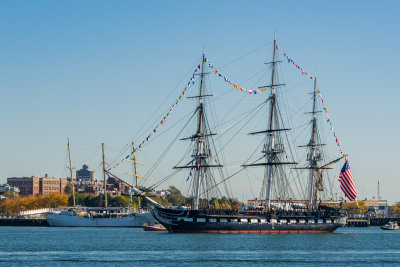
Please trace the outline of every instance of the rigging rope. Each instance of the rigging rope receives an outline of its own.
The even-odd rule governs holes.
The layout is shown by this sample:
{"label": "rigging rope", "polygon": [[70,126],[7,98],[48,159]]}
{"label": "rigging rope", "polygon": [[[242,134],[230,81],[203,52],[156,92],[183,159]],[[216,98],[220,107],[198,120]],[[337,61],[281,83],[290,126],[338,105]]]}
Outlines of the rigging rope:
{"label": "rigging rope", "polygon": [[[179,96],[175,103],[169,108],[169,110],[160,122],[148,135],[139,145],[137,148],[134,148],[135,151],[140,148],[147,142],[148,142],[152,134],[157,132],[157,129],[159,126],[164,124],[166,120],[173,111],[174,108],[179,102],[185,94],[186,90],[192,85],[195,84],[194,80],[196,72],[201,69],[200,68],[200,64],[199,64],[192,74],[192,76],[182,92]],[[123,162],[126,159],[128,159],[131,153],[130,153],[121,160],[115,164],[114,164],[113,168],[117,168],[119,164]],[[112,168],[112,167],[108,169],[109,172]]]}

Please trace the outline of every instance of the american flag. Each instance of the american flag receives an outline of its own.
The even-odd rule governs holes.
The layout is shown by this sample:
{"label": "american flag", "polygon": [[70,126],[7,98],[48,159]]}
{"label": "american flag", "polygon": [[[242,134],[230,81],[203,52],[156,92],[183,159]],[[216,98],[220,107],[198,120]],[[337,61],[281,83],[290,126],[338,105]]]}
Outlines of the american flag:
{"label": "american flag", "polygon": [[341,189],[344,193],[347,198],[352,201],[356,199],[357,198],[357,194],[352,175],[351,170],[347,161],[346,161],[341,170],[341,172],[339,176],[340,187]]}

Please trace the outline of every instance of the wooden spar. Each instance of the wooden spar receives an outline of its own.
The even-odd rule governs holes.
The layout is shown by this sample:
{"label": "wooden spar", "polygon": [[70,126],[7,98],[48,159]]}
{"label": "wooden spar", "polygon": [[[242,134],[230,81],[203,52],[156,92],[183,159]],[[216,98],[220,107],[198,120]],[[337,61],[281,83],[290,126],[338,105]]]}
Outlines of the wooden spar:
{"label": "wooden spar", "polygon": [[[125,160],[125,162],[135,163],[134,162],[133,160]],[[136,162],[136,164],[143,165],[147,165],[144,163]]]}
{"label": "wooden spar", "polygon": [[105,203],[105,207],[109,206],[108,205],[107,198],[107,190],[106,175],[105,160],[104,147],[104,143],[102,143],[102,154],[103,168],[104,184],[104,191]]}
{"label": "wooden spar", "polygon": [[[137,147],[135,147],[132,145],[128,145],[128,146],[140,151],[141,151],[143,150]],[[133,145],[133,142],[132,143]]]}
{"label": "wooden spar", "polygon": [[146,180],[151,180],[149,178],[145,177],[144,177],[137,175],[127,172],[125,173],[132,176],[133,176],[137,178],[145,179]]}
{"label": "wooden spar", "polygon": [[68,141],[68,147],[69,159],[69,163],[71,179],[72,190],[73,200],[73,205],[75,208],[76,204],[75,192],[74,183],[73,174],[72,170],[71,157],[70,147],[69,138]]}
{"label": "wooden spar", "polygon": [[128,183],[114,174],[108,171],[105,172],[110,175],[124,183],[133,189],[135,193],[140,195],[140,196],[145,198],[152,204],[156,206],[163,207],[163,206],[147,196],[142,192],[138,189],[136,188],[132,185]]}
{"label": "wooden spar", "polygon": [[114,174],[108,171],[106,171],[106,173],[112,176],[125,184],[129,187],[133,187],[133,185],[132,185],[120,178]]}
{"label": "wooden spar", "polygon": [[[136,164],[135,149],[134,142],[132,142],[132,152],[133,156],[134,172],[134,176],[136,176],[136,188],[140,189],[139,188],[138,181],[138,176],[139,178],[140,176],[137,175],[137,168]],[[140,198],[138,198],[138,209],[139,209],[141,205],[140,200]],[[141,178],[145,178],[143,177],[141,177]]]}

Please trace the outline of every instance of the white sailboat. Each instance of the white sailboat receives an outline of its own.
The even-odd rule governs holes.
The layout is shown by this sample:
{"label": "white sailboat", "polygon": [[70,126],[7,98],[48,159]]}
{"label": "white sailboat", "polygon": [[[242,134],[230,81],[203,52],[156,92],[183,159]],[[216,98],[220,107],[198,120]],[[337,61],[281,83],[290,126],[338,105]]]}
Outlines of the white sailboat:
{"label": "white sailboat", "polygon": [[[108,207],[107,196],[106,174],[108,173],[105,169],[104,144],[102,144],[103,156],[103,163],[105,207],[76,207],[74,182],[73,177],[71,161],[70,146],[68,140],[69,164],[73,196],[73,207],[64,209],[47,214],[47,220],[50,226],[67,227],[140,227],[144,225],[154,225],[156,221],[150,212],[141,209],[135,210],[131,208],[115,207]],[[135,175],[138,177],[136,173],[136,161],[134,153],[133,161],[135,168]],[[132,186],[123,181],[126,184],[132,188]],[[121,180],[120,178],[116,177],[116,178]]]}

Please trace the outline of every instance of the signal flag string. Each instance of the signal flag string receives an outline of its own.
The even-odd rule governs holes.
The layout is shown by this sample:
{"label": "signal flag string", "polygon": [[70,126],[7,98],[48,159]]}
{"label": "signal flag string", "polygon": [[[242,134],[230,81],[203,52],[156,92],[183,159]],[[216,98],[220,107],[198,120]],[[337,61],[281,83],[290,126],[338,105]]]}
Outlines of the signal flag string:
{"label": "signal flag string", "polygon": [[[162,119],[159,124],[157,124],[153,130],[149,133],[147,137],[140,142],[138,147],[134,148],[134,149],[136,153],[136,150],[141,148],[146,142],[148,142],[154,132],[154,135],[157,131],[158,127],[165,124],[167,117],[168,119],[171,113],[172,113],[174,109],[182,99],[186,92],[191,86],[195,84],[194,77],[195,79],[195,75],[200,69],[200,64],[199,64],[192,74],[192,76],[174,104],[169,108],[169,110]],[[121,160],[107,170],[109,171],[114,168],[114,169],[118,167],[121,163],[128,159],[133,152],[131,152]]]}

